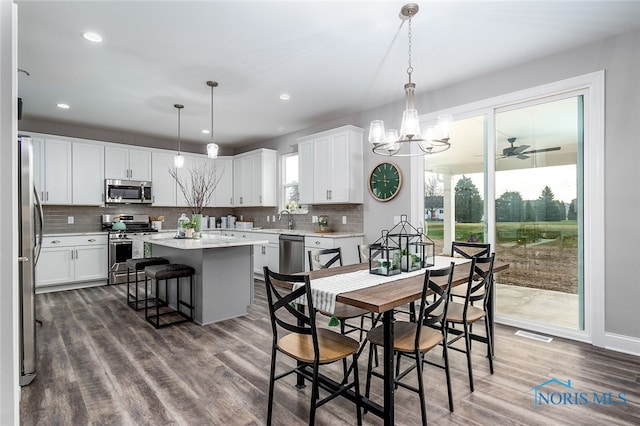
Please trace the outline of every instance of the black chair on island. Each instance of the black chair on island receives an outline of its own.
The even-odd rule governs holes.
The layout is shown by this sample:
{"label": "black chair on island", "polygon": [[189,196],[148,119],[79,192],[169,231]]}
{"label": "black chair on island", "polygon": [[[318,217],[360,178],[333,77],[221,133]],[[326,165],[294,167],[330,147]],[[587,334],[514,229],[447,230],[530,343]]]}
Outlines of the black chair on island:
{"label": "black chair on island", "polygon": [[[317,328],[312,294],[308,275],[286,275],[275,273],[264,266],[264,275],[269,311],[273,334],[269,383],[269,391],[267,425],[272,425],[273,401],[275,381],[294,373],[311,382],[309,425],[315,424],[315,412],[317,408],[353,388],[356,398],[357,421],[358,425],[362,423],[357,362],[359,346],[359,341],[325,328]],[[352,362],[349,368],[344,371],[344,377],[337,381],[339,385],[337,390],[331,391],[319,379],[319,366],[346,359],[352,356]],[[276,375],[276,358],[278,351],[297,361],[297,367]],[[296,308],[296,301],[301,297],[306,297],[307,310],[299,305]],[[328,396],[320,400],[319,388],[330,391]],[[289,293],[288,288],[293,288],[297,284],[303,284]],[[353,382],[347,382],[353,371]]]}
{"label": "black chair on island", "polygon": [[[194,305],[193,298],[194,294],[193,277],[195,273],[195,269],[189,266],[180,264],[167,264],[163,265],[153,265],[145,268],[145,293],[150,294],[147,285],[150,280],[155,281],[155,287],[151,297],[147,297],[145,304],[145,319],[156,328],[160,328],[193,320],[194,314]],[[183,293],[181,290],[181,278],[189,277],[189,298],[188,303],[183,297]],[[169,291],[170,281],[175,278],[176,290],[175,306],[171,306],[171,299]],[[161,288],[159,283],[164,280],[164,296],[160,293]],[[154,301],[154,306],[149,306],[150,301]],[[150,308],[155,308],[155,312],[150,313]],[[187,308],[187,312],[184,312],[183,308]],[[173,318],[166,321],[165,318]]]}
{"label": "black chair on island", "polygon": [[[157,257],[152,257],[148,258],[134,258],[126,260],[127,270],[127,304],[136,311],[144,308],[144,304],[147,298],[146,287],[145,283],[145,289],[144,298],[140,298],[140,293],[138,275],[138,271],[143,271],[146,267],[156,265],[165,265],[170,263],[168,259]],[[135,283],[132,283],[130,276],[132,270],[135,275]],[[132,295],[132,284],[136,286]]]}

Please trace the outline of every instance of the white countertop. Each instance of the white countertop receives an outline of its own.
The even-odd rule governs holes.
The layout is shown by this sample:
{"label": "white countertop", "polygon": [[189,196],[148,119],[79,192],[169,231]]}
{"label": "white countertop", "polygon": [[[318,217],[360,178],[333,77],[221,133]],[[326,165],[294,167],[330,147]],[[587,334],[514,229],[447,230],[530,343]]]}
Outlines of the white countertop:
{"label": "white countertop", "polygon": [[241,246],[267,244],[268,240],[262,240],[230,237],[212,234],[204,234],[200,239],[176,239],[173,234],[162,233],[156,234],[135,236],[131,238],[146,242],[172,248],[190,250],[219,248]]}

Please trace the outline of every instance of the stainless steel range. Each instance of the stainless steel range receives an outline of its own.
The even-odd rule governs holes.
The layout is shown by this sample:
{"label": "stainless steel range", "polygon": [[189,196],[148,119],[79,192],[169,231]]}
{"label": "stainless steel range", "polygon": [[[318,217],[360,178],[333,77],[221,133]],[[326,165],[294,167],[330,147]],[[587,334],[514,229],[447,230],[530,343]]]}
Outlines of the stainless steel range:
{"label": "stainless steel range", "polygon": [[[102,230],[109,232],[108,259],[108,284],[119,284],[127,282],[127,270],[126,261],[133,257],[133,246],[134,242],[131,237],[137,235],[145,235],[157,231],[151,228],[148,215],[114,214],[116,215],[102,215]],[[125,229],[114,229],[113,222],[120,222],[125,224]],[[144,280],[144,271],[138,271],[138,280]],[[132,272],[131,280],[136,280]]]}

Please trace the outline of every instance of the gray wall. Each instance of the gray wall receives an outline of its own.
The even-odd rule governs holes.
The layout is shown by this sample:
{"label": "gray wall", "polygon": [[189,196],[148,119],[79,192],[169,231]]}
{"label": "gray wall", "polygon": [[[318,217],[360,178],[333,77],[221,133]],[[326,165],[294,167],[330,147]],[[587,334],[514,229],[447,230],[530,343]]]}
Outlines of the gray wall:
{"label": "gray wall", "polygon": [[[493,97],[601,70],[606,70],[605,151],[605,228],[606,272],[605,328],[607,332],[640,339],[640,281],[632,267],[640,258],[640,222],[632,218],[634,213],[640,211],[640,145],[637,140],[640,130],[640,29],[632,32],[603,40],[456,84],[433,92],[417,96],[417,108],[422,114]],[[411,195],[409,189],[409,161],[405,159],[393,159],[401,168],[406,181],[400,194],[391,202],[381,203],[366,195],[363,207],[365,240],[372,241],[378,237],[380,229],[388,228],[394,215],[409,213]],[[297,137],[346,124],[352,124],[367,129],[371,119],[378,118],[393,122],[398,120],[402,105],[398,104],[360,113],[272,141],[267,145],[281,152],[291,152]],[[381,161],[381,157],[367,151],[364,169],[367,174],[374,165]],[[402,88],[398,88],[398,96],[402,97]]]}

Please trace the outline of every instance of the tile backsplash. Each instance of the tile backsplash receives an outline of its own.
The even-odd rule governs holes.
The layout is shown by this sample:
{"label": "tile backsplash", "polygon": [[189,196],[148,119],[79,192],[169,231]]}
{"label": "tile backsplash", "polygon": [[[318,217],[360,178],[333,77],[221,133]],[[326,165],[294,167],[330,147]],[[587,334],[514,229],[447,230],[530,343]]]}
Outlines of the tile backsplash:
{"label": "tile backsplash", "polygon": [[[156,207],[137,205],[131,205],[100,207],[96,206],[56,206],[44,205],[43,209],[44,215],[44,234],[80,232],[92,232],[101,231],[101,214],[143,214],[157,216],[165,215],[164,229],[176,229],[177,221],[182,213],[190,213],[188,208],[166,207]],[[363,206],[359,204],[345,204],[343,205],[325,205],[309,206],[307,214],[293,214],[294,229],[312,231],[317,229],[317,224],[312,223],[312,216],[328,215],[330,228],[336,232],[363,232]],[[260,207],[248,208],[209,208],[205,210],[205,215],[219,217],[231,214],[236,216],[237,220],[253,221],[255,227],[272,228],[287,228],[286,214],[279,222],[278,217],[278,209],[273,207]],[[73,224],[68,223],[69,217],[73,217]],[[346,224],[342,223],[343,215],[346,219]]]}

